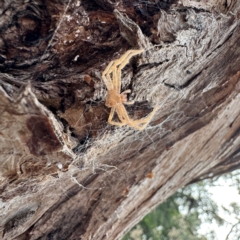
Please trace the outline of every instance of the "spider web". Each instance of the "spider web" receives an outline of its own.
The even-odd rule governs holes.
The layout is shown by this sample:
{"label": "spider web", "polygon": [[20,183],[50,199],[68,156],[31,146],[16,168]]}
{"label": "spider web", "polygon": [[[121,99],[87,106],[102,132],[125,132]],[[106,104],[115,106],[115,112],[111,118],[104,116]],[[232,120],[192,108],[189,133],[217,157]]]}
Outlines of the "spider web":
{"label": "spider web", "polygon": [[[198,19],[191,20],[191,13],[193,17],[194,13],[189,12],[189,17],[188,22],[192,25],[193,29],[187,30],[186,31],[177,29],[178,27],[174,19],[182,17],[177,13],[169,16],[164,12],[162,12],[161,20],[159,20],[158,29],[162,35],[171,31],[178,31],[177,36],[173,44],[156,44],[151,48],[146,50],[137,66],[138,73],[133,76],[133,70],[129,65],[123,69],[122,82],[122,90],[126,89],[132,81],[134,93],[129,97],[138,103],[143,103],[140,108],[149,108],[149,102],[152,107],[159,106],[158,115],[160,111],[164,119],[158,123],[153,125],[149,124],[145,131],[139,132],[127,126],[122,128],[114,127],[114,135],[111,126],[107,125],[101,129],[91,129],[83,144],[79,144],[75,149],[75,153],[78,158],[72,163],[80,169],[90,168],[94,173],[97,168],[116,168],[108,164],[103,163],[98,159],[103,153],[115,148],[119,148],[122,153],[123,157],[119,156],[119,160],[124,160],[126,152],[131,149],[133,155],[143,148],[147,140],[154,152],[156,148],[155,142],[167,135],[171,135],[175,129],[183,123],[194,118],[198,112],[199,105],[205,105],[205,100],[201,99],[197,103],[191,102],[191,91],[194,87],[194,83],[190,88],[185,88],[182,79],[186,79],[186,74],[191,75],[187,79],[197,74],[198,62],[212,51],[203,47],[209,44],[211,32],[218,32],[219,28],[216,31],[215,27],[220,25],[217,20],[207,16],[207,14],[201,13],[197,15]],[[67,20],[67,13],[71,4],[76,3],[72,0],[68,0],[64,9],[63,13],[43,54],[43,57],[55,41],[56,35],[60,28],[62,23]],[[160,4],[146,1],[142,1],[141,4],[134,4],[138,9],[143,8],[147,11],[160,11]],[[211,30],[212,31],[204,32],[205,25],[199,28],[199,24],[203,24],[203,18],[209,18],[208,23],[211,22]],[[92,98],[101,98],[104,103],[106,93],[104,87]],[[203,91],[207,91],[213,88],[217,85],[216,81],[209,81],[206,85]],[[166,148],[170,148],[175,137],[170,137],[165,139]],[[181,109],[182,102],[192,110],[186,117],[186,112]],[[90,131],[98,131],[97,138],[92,141]],[[135,115],[136,109],[129,107],[128,112],[131,117]],[[182,72],[182,65],[189,68],[194,73]],[[194,44],[193,42],[203,38],[205,42]],[[148,79],[150,74],[151,81],[141,81],[144,77]],[[111,162],[112,155],[103,162]],[[166,21],[170,24],[166,25],[159,23]],[[213,41],[210,45],[219,44]],[[176,52],[180,58],[174,57]],[[172,106],[170,113],[168,106]],[[207,34],[206,38],[201,37],[205,34]],[[83,117],[83,115],[79,115],[79,119]],[[124,142],[120,146],[118,142]],[[140,142],[139,139],[145,139]],[[153,122],[157,120],[153,118]],[[199,29],[195,28],[196,25]]]}
{"label": "spider web", "polygon": [[[121,171],[114,163],[117,158],[117,162],[124,162],[127,156],[132,156],[139,155],[140,152],[147,148],[153,153],[159,148],[159,141],[164,138],[164,147],[167,151],[176,141],[177,133],[176,129],[193,119],[197,119],[199,114],[214,105],[207,105],[204,96],[200,97],[196,100],[194,90],[197,85],[194,81],[196,80],[199,73],[199,64],[212,52],[213,48],[220,46],[227,36],[223,35],[219,43],[219,38],[211,39],[214,34],[219,35],[220,32],[225,30],[221,27],[230,19],[222,17],[219,21],[211,17],[206,13],[202,12],[198,13],[188,11],[187,23],[192,27],[187,30],[178,26],[175,20],[182,17],[176,13],[170,16],[163,12],[158,23],[158,31],[167,33],[172,31],[176,33],[176,37],[175,42],[155,44],[152,48],[146,49],[146,51],[136,62],[137,71],[133,74],[133,61],[122,70],[122,90],[124,90],[132,83],[133,93],[129,96],[136,101],[136,105],[143,109],[148,108],[151,112],[151,107],[158,106],[158,111],[150,124],[142,131],[135,130],[128,126],[120,127],[114,127],[106,125],[100,129],[91,129],[84,142],[80,144],[74,149],[76,156],[69,168],[69,173],[59,172],[59,177],[50,182],[49,190],[57,185],[59,188],[54,197],[50,191],[45,198],[58,197],[67,192],[69,181],[85,190],[96,190],[83,184],[85,183],[78,181],[80,175],[91,172],[92,176],[101,170],[110,176],[114,175],[116,171]],[[70,6],[75,1],[69,0],[66,5],[63,13],[55,29],[54,33],[43,54],[44,56],[51,46],[57,33],[66,16]],[[203,93],[215,88],[218,84],[217,80],[221,74],[221,70],[209,79],[202,83]],[[95,100],[100,97],[104,103],[106,92],[106,88],[102,87],[98,93],[94,96]],[[112,187],[112,183],[105,182],[101,182],[101,187],[107,189]],[[136,109],[129,107],[127,110],[130,116],[135,116]],[[90,135],[90,131],[97,131],[97,138],[93,141]],[[130,178],[127,173],[121,172],[126,178],[126,186],[130,182]],[[9,208],[13,208],[14,201],[2,213],[3,217]],[[13,148],[12,156],[17,156],[18,152]],[[8,139],[2,139],[2,141],[12,141],[13,136]],[[62,166],[57,161],[55,164],[59,166],[60,171]],[[6,161],[15,163],[10,157]],[[122,164],[129,165],[130,169],[131,161]],[[96,213],[96,219],[100,218],[100,214]],[[85,116],[80,114],[79,120]],[[36,209],[35,204],[30,209]],[[165,26],[165,22],[171,23]],[[203,42],[198,42],[199,38]],[[100,86],[105,86],[102,82]]]}
{"label": "spider web", "polygon": [[[94,143],[96,149],[90,151],[91,158],[87,154],[87,159],[94,159],[92,151],[98,156],[97,149],[102,153],[102,149],[106,147],[108,149],[117,146],[121,148],[120,152],[125,152],[129,149],[135,149],[136,153],[141,149],[145,141],[138,143],[137,147],[133,147],[132,137],[120,147],[118,143],[125,139],[126,141],[125,128],[132,133],[129,135],[138,140],[148,138],[152,143],[153,148],[155,148],[154,143],[155,139],[160,139],[167,134],[171,135],[172,131],[178,127],[183,123],[196,118],[199,111],[199,105],[204,112],[204,108],[210,108],[206,104],[204,98],[198,99],[198,102],[191,101],[191,92],[195,84],[193,83],[191,87],[187,89],[185,85],[191,84],[191,78],[195,77],[198,73],[199,62],[204,58],[204,54],[209,54],[210,50],[203,49],[202,45],[204,46],[210,39],[206,37],[206,43],[196,46],[192,43],[201,37],[204,26],[198,31],[194,29],[179,32],[174,44],[163,44],[146,50],[142,60],[138,65],[140,72],[134,76],[133,82],[133,90],[137,93],[134,97],[135,102],[150,102],[153,107],[159,105],[159,112],[166,116],[164,120],[154,126],[149,125],[143,132],[133,130],[127,126],[123,128],[115,128],[114,137],[111,142],[111,132],[108,136],[109,125],[99,131],[99,138]],[[132,78],[132,71],[128,68],[125,74],[123,68],[122,89],[125,90]],[[206,81],[203,92],[207,91],[217,86],[217,81]],[[151,82],[141,80],[145,77],[149,78],[149,72],[152,71],[147,69],[147,65],[151,65],[157,68],[151,74]],[[169,59],[174,59],[175,51],[182,57],[174,60],[171,67],[169,63]],[[209,17],[209,22],[213,20],[212,25],[212,31],[219,31],[214,29],[214,26],[219,24],[215,20]],[[208,16],[202,13],[194,24],[198,24],[197,21],[201,21]],[[169,138],[166,143],[166,147],[170,147],[174,139]],[[192,109],[186,114],[185,109],[180,110],[183,102],[186,108]],[[191,73],[187,68],[185,72],[182,72],[182,64],[193,71]],[[129,115],[134,116],[134,109],[128,108]],[[168,17],[164,13],[162,19]],[[169,111],[169,105],[172,105],[171,111]],[[171,46],[173,51],[168,51]],[[94,166],[98,162],[94,160]],[[171,129],[168,125],[174,126]],[[191,13],[189,17],[191,23]],[[145,71],[141,71],[141,69],[146,69]],[[185,76],[189,74],[189,78]],[[186,79],[184,83],[182,79]],[[218,43],[211,43],[213,45]]]}

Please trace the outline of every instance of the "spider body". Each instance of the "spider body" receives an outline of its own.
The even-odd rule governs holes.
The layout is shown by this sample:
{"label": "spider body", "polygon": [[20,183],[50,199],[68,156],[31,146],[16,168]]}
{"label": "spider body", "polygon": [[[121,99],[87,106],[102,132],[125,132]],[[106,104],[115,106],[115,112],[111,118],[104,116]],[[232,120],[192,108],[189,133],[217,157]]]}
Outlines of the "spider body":
{"label": "spider body", "polygon": [[113,107],[117,106],[118,105],[123,103],[128,104],[132,102],[127,102],[127,97],[126,93],[128,92],[129,94],[130,92],[129,90],[122,92],[124,93],[119,94],[116,90],[112,89],[113,90],[109,90],[107,96],[106,95],[106,100],[105,105],[110,108]]}
{"label": "spider body", "polygon": [[[138,120],[134,120],[129,117],[127,112],[123,104],[133,104],[135,101],[127,102],[127,93],[132,93],[129,89],[121,93],[120,94],[121,88],[121,71],[128,63],[132,56],[136,55],[143,52],[143,50],[129,50],[118,59],[114,61],[111,61],[104,71],[102,75],[103,80],[106,86],[108,91],[105,104],[107,107],[111,108],[110,114],[108,120],[110,124],[119,126],[128,125],[139,130],[143,130],[147,125],[152,118],[158,108],[156,106],[153,111],[146,117]],[[121,122],[117,122],[112,120],[115,110]]]}

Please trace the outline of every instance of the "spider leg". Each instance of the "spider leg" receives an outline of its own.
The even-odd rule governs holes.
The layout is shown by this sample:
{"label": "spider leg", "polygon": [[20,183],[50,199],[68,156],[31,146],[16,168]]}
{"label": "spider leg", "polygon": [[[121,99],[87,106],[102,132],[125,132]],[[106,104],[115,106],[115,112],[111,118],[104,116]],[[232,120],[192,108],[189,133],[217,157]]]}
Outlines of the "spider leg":
{"label": "spider leg", "polygon": [[[123,104],[120,104],[115,107],[117,108],[111,108],[111,110],[108,121],[111,124],[119,126],[128,125],[138,130],[142,130],[146,128],[146,127],[153,117],[156,111],[158,110],[158,106],[156,106],[150,114],[144,118],[138,120],[134,120],[130,119],[126,110]],[[112,120],[114,113],[115,109],[121,122],[117,122],[113,121]]]}
{"label": "spider leg", "polygon": [[126,124],[122,122],[118,122],[112,121],[113,115],[114,117],[115,107],[113,107],[113,109],[112,107],[109,115],[108,122],[109,123],[113,125],[120,126],[122,126]]}
{"label": "spider leg", "polygon": [[130,119],[129,125],[132,127],[137,129],[138,130],[142,130],[146,128],[146,127],[153,117],[155,113],[158,109],[158,106],[156,106],[150,114],[144,118],[137,120],[133,120],[131,121]]}
{"label": "spider leg", "polygon": [[142,53],[145,50],[141,49],[139,50],[129,50],[118,59],[114,61],[114,64],[112,65],[113,75],[113,83],[114,89],[116,89],[118,93],[119,92],[121,91],[121,70],[128,64],[130,59],[135,55]]}
{"label": "spider leg", "polygon": [[114,63],[114,61],[111,61],[106,68],[102,74],[102,78],[108,90],[112,90],[114,88],[113,85],[112,80],[111,82],[110,74],[112,71],[112,66]]}
{"label": "spider leg", "polygon": [[[135,101],[133,99],[132,101],[127,101],[122,103],[126,105],[130,105],[134,104]],[[121,95],[125,95],[127,93],[131,93],[131,90],[129,89],[126,90],[121,93]]]}
{"label": "spider leg", "polygon": [[116,107],[116,111],[119,118],[121,122],[125,124],[129,124],[129,123],[131,120],[129,117],[127,112],[123,104],[118,104]]}
{"label": "spider leg", "polygon": [[134,99],[133,101],[124,102],[125,105],[131,105],[135,103]]}
{"label": "spider leg", "polygon": [[123,90],[122,94],[131,93],[131,91],[132,90],[128,89],[124,91]]}

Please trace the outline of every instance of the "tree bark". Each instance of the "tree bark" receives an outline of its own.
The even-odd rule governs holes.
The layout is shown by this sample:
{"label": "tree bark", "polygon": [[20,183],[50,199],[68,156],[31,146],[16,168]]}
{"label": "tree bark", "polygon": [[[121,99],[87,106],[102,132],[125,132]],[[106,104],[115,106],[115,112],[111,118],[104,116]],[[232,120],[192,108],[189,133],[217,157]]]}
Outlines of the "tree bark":
{"label": "tree bark", "polygon": [[[11,1],[3,0],[0,4],[0,108],[1,112],[0,125],[0,239],[119,239],[147,213],[179,189],[190,183],[237,169],[240,161],[240,23],[240,1],[178,1],[78,0],[53,0]],[[130,98],[135,100],[135,105],[125,107],[130,117],[136,120],[145,116],[157,105],[159,109],[146,129],[140,132],[127,126],[121,127],[109,125],[107,121],[110,112],[104,103],[107,90],[101,78],[101,74],[111,60],[116,60],[129,49],[144,49],[143,53],[133,58],[122,72],[122,90],[132,89]]]}

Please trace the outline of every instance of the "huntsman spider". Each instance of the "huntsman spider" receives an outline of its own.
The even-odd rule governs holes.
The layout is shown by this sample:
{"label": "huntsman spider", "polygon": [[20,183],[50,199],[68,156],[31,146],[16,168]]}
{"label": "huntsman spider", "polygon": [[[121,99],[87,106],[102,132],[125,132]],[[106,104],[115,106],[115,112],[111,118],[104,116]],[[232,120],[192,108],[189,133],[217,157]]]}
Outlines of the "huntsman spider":
{"label": "huntsman spider", "polygon": [[[151,113],[147,117],[136,120],[131,119],[128,114],[123,104],[128,105],[133,104],[135,101],[127,101],[127,93],[131,93],[130,89],[124,91],[124,92],[120,93],[121,89],[121,70],[128,64],[130,59],[134,56],[143,52],[143,50],[129,50],[118,59],[110,62],[102,74],[102,78],[106,86],[108,91],[105,104],[107,107],[111,108],[110,114],[108,119],[108,123],[113,125],[120,126],[128,125],[138,130],[142,130],[146,128],[147,125],[150,121],[154,115],[158,108],[159,107],[155,107]],[[121,122],[112,121],[114,114],[116,110],[118,117]]]}

